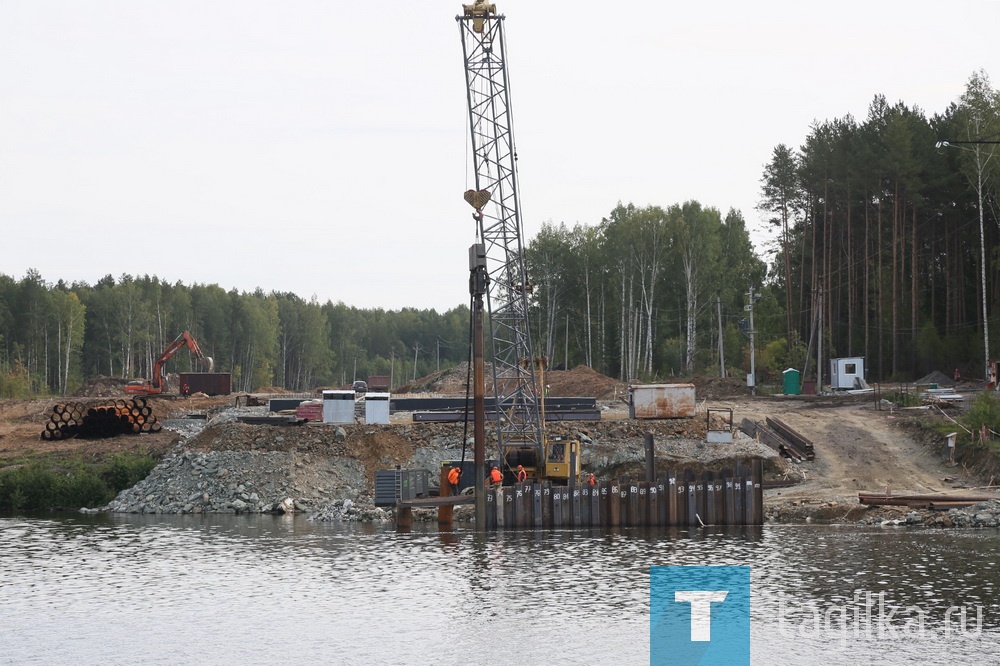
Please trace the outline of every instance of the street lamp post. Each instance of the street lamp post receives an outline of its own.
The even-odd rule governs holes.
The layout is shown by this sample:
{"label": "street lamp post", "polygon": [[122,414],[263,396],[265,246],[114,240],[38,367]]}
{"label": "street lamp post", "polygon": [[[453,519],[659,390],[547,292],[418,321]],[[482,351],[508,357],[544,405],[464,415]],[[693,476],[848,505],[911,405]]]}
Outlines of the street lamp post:
{"label": "street lamp post", "polygon": [[[975,155],[977,172],[977,187],[980,241],[981,267],[982,317],[984,341],[984,381],[988,384],[991,376],[987,306],[985,240],[983,202],[983,172],[985,165],[982,161],[982,157],[978,146],[982,144],[1000,144],[1000,141],[940,141],[935,144],[937,148],[950,147],[968,151]],[[972,149],[957,144],[973,144],[978,148]]]}

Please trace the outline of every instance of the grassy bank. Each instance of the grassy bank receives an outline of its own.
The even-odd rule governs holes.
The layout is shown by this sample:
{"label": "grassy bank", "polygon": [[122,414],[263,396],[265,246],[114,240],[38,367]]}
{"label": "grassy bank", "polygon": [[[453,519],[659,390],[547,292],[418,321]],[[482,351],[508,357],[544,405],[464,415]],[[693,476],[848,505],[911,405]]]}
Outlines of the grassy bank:
{"label": "grassy bank", "polygon": [[158,457],[147,453],[118,453],[105,460],[38,460],[25,464],[0,470],[0,511],[25,510],[40,510],[59,508],[99,507],[113,499],[118,492],[133,485],[147,476],[159,461]]}
{"label": "grassy bank", "polygon": [[954,421],[938,420],[928,426],[935,434],[942,456],[949,456],[945,442],[947,433],[957,433],[954,458],[960,464],[984,478],[1000,476],[1000,439],[994,433],[1000,433],[1000,395],[993,391],[984,391],[977,394],[967,409],[954,417]]}

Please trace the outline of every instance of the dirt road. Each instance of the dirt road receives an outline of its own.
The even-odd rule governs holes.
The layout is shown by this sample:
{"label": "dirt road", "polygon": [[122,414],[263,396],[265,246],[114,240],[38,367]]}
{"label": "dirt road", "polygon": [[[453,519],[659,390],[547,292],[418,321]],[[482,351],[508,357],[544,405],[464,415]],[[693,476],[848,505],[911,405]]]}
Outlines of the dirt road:
{"label": "dirt road", "polygon": [[[943,439],[923,432],[914,424],[915,420],[941,418],[927,411],[877,411],[872,401],[847,398],[763,398],[716,401],[712,406],[733,407],[737,423],[745,417],[760,421],[766,416],[777,416],[812,441],[815,447],[816,460],[799,463],[789,463],[789,467],[802,473],[806,480],[792,487],[765,491],[767,505],[789,508],[801,505],[803,514],[825,517],[844,516],[844,506],[856,508],[859,491],[917,494],[947,492],[984,485],[985,481],[972,477],[963,467],[948,465]],[[822,504],[832,509],[825,514],[808,509]]]}
{"label": "dirt road", "polygon": [[[842,513],[844,505],[857,506],[858,491],[889,492],[897,494],[941,492],[984,485],[982,481],[967,477],[962,467],[949,467],[942,455],[942,442],[930,440],[907,422],[913,420],[912,412],[877,411],[871,401],[848,398],[820,398],[805,396],[795,399],[743,396],[700,400],[701,407],[732,408],[737,426],[744,417],[762,421],[767,416],[777,416],[815,443],[816,460],[787,465],[790,477],[805,477],[797,486],[767,491],[767,503],[773,506],[812,506],[834,503]],[[155,454],[168,450],[178,437],[167,429],[154,435],[124,436],[101,440],[42,441],[39,435],[55,401],[40,400],[22,401],[0,400],[0,469],[34,460],[81,456],[97,458],[125,451],[140,451]],[[231,403],[233,397],[181,400],[158,399],[153,403],[156,415],[162,420]],[[628,418],[625,404],[618,400],[615,409],[603,417],[608,420]],[[704,416],[699,415],[690,423],[703,426]]]}

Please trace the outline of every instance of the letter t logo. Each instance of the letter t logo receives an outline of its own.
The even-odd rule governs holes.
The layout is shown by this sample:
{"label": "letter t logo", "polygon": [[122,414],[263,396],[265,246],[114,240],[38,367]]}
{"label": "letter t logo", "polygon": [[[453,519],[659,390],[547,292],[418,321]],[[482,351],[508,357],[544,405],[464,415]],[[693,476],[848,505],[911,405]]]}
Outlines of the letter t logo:
{"label": "letter t logo", "polygon": [[674,595],[674,601],[678,603],[691,603],[690,630],[690,640],[694,642],[711,642],[711,602],[724,602],[728,595],[728,591],[691,591],[677,590]]}

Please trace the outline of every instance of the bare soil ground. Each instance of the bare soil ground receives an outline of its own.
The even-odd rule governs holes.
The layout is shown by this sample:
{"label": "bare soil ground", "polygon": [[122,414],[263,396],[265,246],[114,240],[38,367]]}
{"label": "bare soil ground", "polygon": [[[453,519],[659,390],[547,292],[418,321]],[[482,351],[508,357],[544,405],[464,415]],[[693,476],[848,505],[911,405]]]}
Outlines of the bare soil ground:
{"label": "bare soil ground", "polygon": [[[851,512],[864,513],[857,505],[858,491],[886,492],[901,494],[942,492],[988,485],[961,467],[948,466],[943,442],[927,436],[912,420],[940,418],[926,412],[877,411],[870,398],[799,396],[787,399],[748,395],[741,381],[695,378],[699,408],[733,408],[736,427],[745,418],[762,421],[765,416],[777,416],[815,443],[816,460],[788,465],[791,477],[804,477],[804,481],[791,487],[766,491],[766,504],[794,515],[822,518],[846,518]],[[155,455],[166,451],[179,439],[172,431],[99,440],[42,441],[40,434],[56,400],[4,400],[0,402],[0,469],[37,460],[57,460],[62,457],[104,457],[123,451],[141,451]],[[596,396],[604,407],[603,420],[627,421],[626,385],[583,366],[570,370],[545,373],[551,396]],[[188,413],[206,413],[234,403],[234,396],[213,398],[152,398],[153,413],[161,420],[181,417]],[[411,390],[447,395],[464,395],[466,372],[465,367],[431,375],[415,382]],[[369,435],[355,448],[366,460],[403,459],[413,443]],[[672,422],[673,432],[704,433],[704,413],[690,420]],[[95,394],[115,385],[103,378]],[[413,434],[434,424],[412,424]],[[252,430],[252,426],[233,424],[233,431]],[[622,427],[622,436],[631,436],[629,428]],[[84,402],[89,398],[82,397],[65,400]]]}
{"label": "bare soil ground", "polygon": [[[169,449],[178,439],[177,434],[165,428],[157,433],[146,433],[102,439],[41,440],[40,435],[50,417],[54,405],[74,402],[85,404],[92,402],[102,402],[102,398],[69,397],[63,400],[46,399],[26,400],[0,400],[0,468],[43,460],[56,460],[64,458],[83,457],[96,460],[124,452],[139,452],[158,455]],[[190,399],[151,398],[149,402],[157,419],[177,418],[193,412],[205,413],[209,409],[232,403],[232,397]],[[120,393],[114,397],[125,397]]]}

